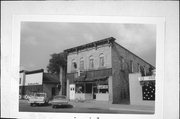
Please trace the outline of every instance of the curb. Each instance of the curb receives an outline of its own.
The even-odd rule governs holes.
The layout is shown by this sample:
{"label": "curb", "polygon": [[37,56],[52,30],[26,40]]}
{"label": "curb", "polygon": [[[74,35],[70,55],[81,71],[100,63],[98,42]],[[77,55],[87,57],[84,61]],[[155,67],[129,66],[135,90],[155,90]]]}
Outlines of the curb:
{"label": "curb", "polygon": [[152,110],[146,110],[134,109],[125,109],[113,108],[108,108],[111,110],[115,110],[124,111],[128,111],[141,112],[154,113],[154,111]]}

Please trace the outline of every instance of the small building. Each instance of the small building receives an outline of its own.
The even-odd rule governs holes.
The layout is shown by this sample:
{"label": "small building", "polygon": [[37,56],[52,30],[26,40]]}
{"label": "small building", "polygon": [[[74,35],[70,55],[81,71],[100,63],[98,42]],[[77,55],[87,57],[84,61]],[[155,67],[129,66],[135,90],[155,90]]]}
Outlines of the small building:
{"label": "small building", "polygon": [[138,72],[143,76],[151,74],[151,72],[155,67],[150,64],[130,51],[115,42],[116,39],[112,37],[93,42],[64,50],[67,54],[67,97],[71,100],[89,100],[106,101],[110,103],[115,103],[128,104],[130,103],[129,82],[129,73],[133,73]]}
{"label": "small building", "polygon": [[130,96],[130,104],[133,105],[142,105],[155,106],[155,74],[154,74],[150,76],[141,76],[141,74],[139,73],[130,73],[129,76],[129,80]]}
{"label": "small building", "polygon": [[48,96],[50,99],[54,96],[59,94],[59,91],[58,86],[60,83],[57,76],[49,73],[45,73],[43,69],[39,69],[41,70],[27,71],[24,70],[20,71],[19,88],[19,94],[20,98],[24,98],[27,99],[28,97],[29,96],[35,94],[33,93],[42,92],[46,92]]}

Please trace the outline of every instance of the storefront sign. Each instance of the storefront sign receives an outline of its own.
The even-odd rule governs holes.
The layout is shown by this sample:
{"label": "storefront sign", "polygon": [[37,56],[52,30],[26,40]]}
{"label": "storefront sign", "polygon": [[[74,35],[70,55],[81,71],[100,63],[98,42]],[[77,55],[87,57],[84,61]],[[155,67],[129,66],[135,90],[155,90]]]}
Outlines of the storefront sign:
{"label": "storefront sign", "polygon": [[97,88],[100,89],[108,89],[108,85],[98,85]]}
{"label": "storefront sign", "polygon": [[31,74],[26,75],[25,80],[25,85],[42,85],[43,75],[42,71],[41,73],[37,73]]}

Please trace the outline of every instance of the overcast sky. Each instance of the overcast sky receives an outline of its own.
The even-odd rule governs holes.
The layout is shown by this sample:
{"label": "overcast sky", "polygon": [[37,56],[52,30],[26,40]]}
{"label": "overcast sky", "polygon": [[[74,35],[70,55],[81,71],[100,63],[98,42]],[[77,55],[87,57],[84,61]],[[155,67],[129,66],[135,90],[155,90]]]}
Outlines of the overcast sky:
{"label": "overcast sky", "polygon": [[36,70],[42,68],[46,70],[51,54],[61,52],[66,49],[94,41],[100,40],[105,38],[112,37],[116,38],[116,42],[118,43],[132,52],[148,62],[154,66],[155,66],[156,44],[156,26],[148,24],[119,24],[115,23],[113,24],[91,23],[66,23],[44,22],[21,22],[21,37],[20,68],[22,70]]}

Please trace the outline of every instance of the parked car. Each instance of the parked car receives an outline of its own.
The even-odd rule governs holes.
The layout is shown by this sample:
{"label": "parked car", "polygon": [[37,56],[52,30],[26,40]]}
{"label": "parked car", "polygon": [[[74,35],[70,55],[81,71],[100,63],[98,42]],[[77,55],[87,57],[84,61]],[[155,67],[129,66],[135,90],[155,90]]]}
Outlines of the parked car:
{"label": "parked car", "polygon": [[49,100],[47,94],[45,93],[35,93],[33,96],[29,97],[28,102],[28,104],[29,102],[31,106],[35,106],[41,104],[48,104]]}
{"label": "parked car", "polygon": [[51,102],[52,106],[52,108],[56,108],[58,106],[62,105],[66,105],[70,102],[69,101],[66,97],[67,96],[62,95],[59,95],[55,96]]}

